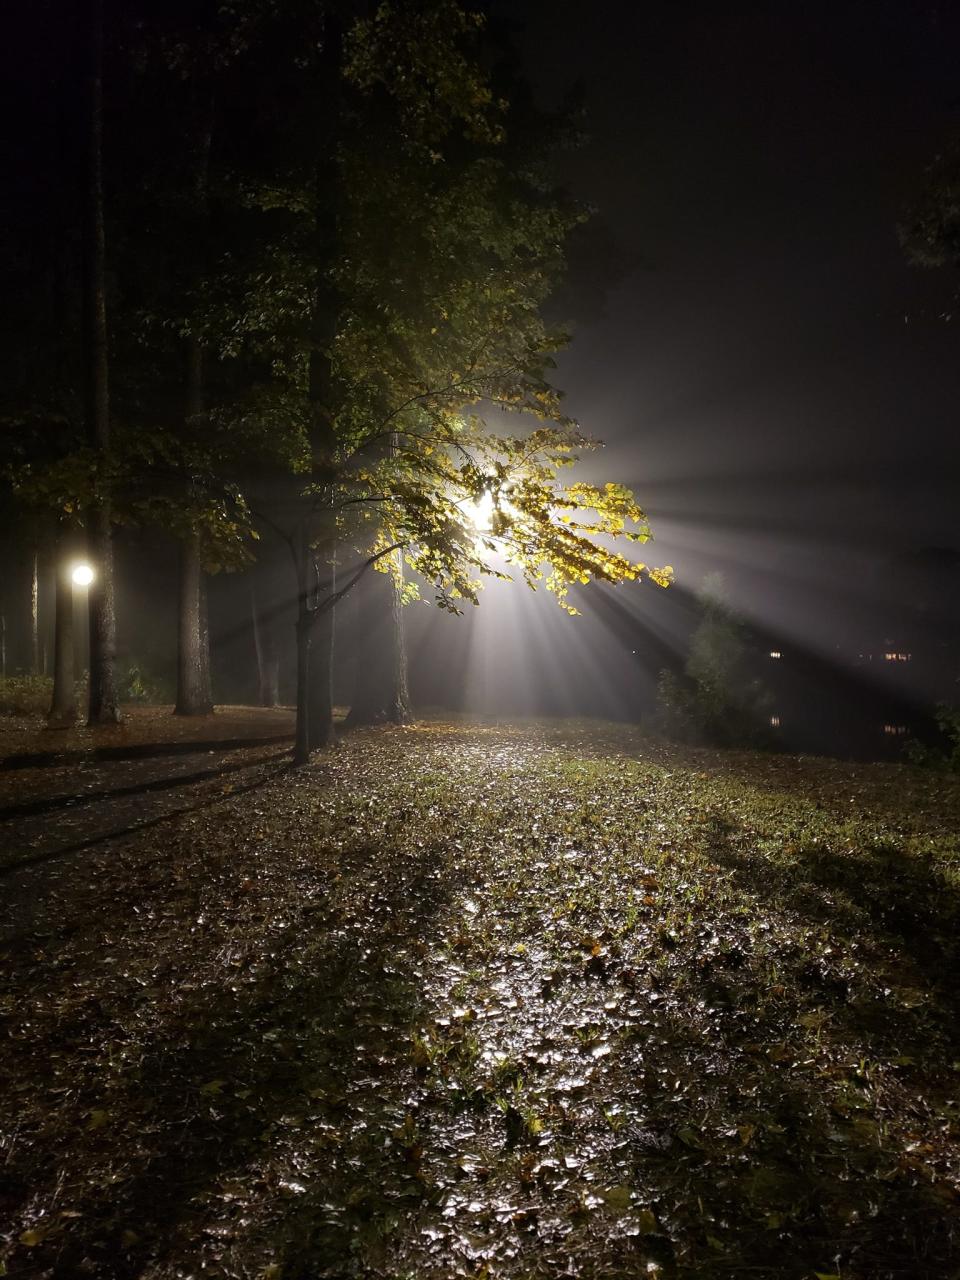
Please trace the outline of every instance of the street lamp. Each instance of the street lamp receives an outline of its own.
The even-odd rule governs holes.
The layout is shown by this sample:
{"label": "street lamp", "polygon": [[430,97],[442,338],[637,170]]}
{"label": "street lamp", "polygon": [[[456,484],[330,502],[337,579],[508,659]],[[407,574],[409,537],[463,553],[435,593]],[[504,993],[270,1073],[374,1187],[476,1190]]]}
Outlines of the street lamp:
{"label": "street lamp", "polygon": [[94,576],[93,570],[88,564],[80,563],[75,566],[72,571],[72,581],[74,585],[84,587],[88,586],[93,582]]}

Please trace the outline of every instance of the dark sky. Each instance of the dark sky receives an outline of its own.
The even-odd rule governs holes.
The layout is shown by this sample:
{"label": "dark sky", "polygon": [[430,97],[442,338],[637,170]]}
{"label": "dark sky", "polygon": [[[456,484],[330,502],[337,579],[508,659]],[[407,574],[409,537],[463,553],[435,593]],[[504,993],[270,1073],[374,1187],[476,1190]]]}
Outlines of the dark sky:
{"label": "dark sky", "polygon": [[686,3],[554,2],[504,6],[520,25],[526,67],[547,102],[578,78],[585,84],[591,143],[567,161],[569,180],[636,259],[607,297],[602,313],[585,318],[558,375],[583,426],[609,443],[600,469],[608,477],[629,479],[654,521],[658,560],[671,559],[687,583],[720,566],[743,604],[827,639],[839,610],[882,594],[886,557],[928,545],[960,545],[955,515],[960,484],[960,320],[944,323],[956,282],[945,272],[924,272],[904,262],[895,223],[949,127],[960,123],[960,3],[881,0],[690,0]]}

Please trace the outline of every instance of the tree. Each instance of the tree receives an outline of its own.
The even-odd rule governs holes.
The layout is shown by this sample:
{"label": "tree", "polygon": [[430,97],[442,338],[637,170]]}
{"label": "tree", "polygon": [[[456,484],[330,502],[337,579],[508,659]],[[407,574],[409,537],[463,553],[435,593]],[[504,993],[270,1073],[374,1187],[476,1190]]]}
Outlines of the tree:
{"label": "tree", "polygon": [[[595,575],[618,582],[645,569],[610,549],[612,538],[650,536],[643,515],[621,486],[561,485],[558,474],[588,442],[565,415],[546,375],[566,335],[547,326],[540,310],[562,268],[562,242],[583,214],[545,184],[535,159],[510,144],[508,103],[494,96],[475,47],[482,22],[449,0],[425,6],[387,4],[340,35],[322,26],[313,56],[283,70],[285,96],[302,106],[303,136],[285,125],[283,142],[262,151],[283,161],[247,185],[268,229],[260,272],[252,273],[235,325],[247,350],[267,353],[272,377],[255,398],[302,425],[307,481],[271,507],[271,524],[283,533],[296,564],[298,605],[298,759],[331,733],[328,662],[331,631],[320,631],[336,605],[373,567],[389,568],[398,579],[401,559],[430,584],[445,609],[476,598],[480,576],[513,567],[533,586],[544,580],[564,602],[569,584]],[[542,425],[530,432],[498,435],[471,406],[538,418]],[[493,504],[497,521],[479,541],[467,509],[481,499]]]}

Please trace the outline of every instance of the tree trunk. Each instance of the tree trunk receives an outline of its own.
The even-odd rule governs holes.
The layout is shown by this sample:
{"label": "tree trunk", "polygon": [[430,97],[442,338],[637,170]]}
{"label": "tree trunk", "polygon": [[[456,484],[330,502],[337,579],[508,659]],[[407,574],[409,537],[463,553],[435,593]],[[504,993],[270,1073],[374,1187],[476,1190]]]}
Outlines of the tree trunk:
{"label": "tree trunk", "polygon": [[400,592],[393,576],[371,571],[359,585],[358,624],[354,694],[347,720],[348,727],[387,722],[399,724],[411,720],[407,678],[407,663]]}
{"label": "tree trunk", "polygon": [[[210,664],[207,594],[199,534],[193,532],[181,544],[180,559],[178,656],[177,673],[178,692],[175,714],[192,716],[207,715],[213,712]],[[184,411],[187,432],[203,430],[200,418],[205,408],[204,385],[204,348],[198,336],[191,332],[185,339],[185,388]],[[194,191],[200,223],[206,222],[213,123],[213,100],[210,92],[201,90],[200,125],[195,158]],[[187,481],[187,495],[192,498],[196,482],[191,476]]]}
{"label": "tree trunk", "polygon": [[[193,532],[181,542],[179,565],[179,613],[176,714],[191,716],[209,715],[213,709],[210,675],[209,637],[206,592],[199,534]],[[188,425],[204,411],[203,381],[203,349],[198,339],[191,335],[187,340],[185,415]]]}
{"label": "tree trunk", "polygon": [[306,541],[305,531],[301,529],[301,540],[297,558],[298,596],[298,612],[296,626],[297,658],[295,746],[294,751],[294,765],[301,765],[308,762],[310,754],[310,673],[311,646],[314,618],[310,609],[308,578],[310,557]]}
{"label": "tree trunk", "polygon": [[75,690],[74,616],[74,589],[72,579],[73,566],[68,556],[62,552],[58,556],[55,586],[54,677],[52,701],[47,722],[65,726],[74,724],[77,717]]}
{"label": "tree trunk", "polygon": [[103,82],[103,23],[102,0],[89,0],[88,116],[86,121],[88,146],[85,185],[83,251],[83,285],[84,407],[88,439],[97,457],[100,495],[88,518],[88,544],[95,577],[90,590],[90,672],[88,717],[90,725],[119,723],[120,715],[115,666],[116,632],[113,573],[113,548],[110,500],[105,473],[110,446],[108,352],[106,309],[104,208],[103,203]]}
{"label": "tree trunk", "polygon": [[39,620],[39,553],[35,550],[32,557],[31,575],[30,609],[31,647],[31,674],[35,676],[41,674]]}
{"label": "tree trunk", "polygon": [[198,538],[194,536],[184,541],[180,548],[179,593],[178,669],[177,698],[174,714],[189,716],[209,715],[213,709],[209,686],[209,668],[204,658],[204,644],[202,569]]}
{"label": "tree trunk", "polygon": [[210,637],[209,626],[209,601],[208,578],[201,565],[199,584],[199,631],[200,679],[202,695],[209,706],[211,714],[214,709],[214,703],[212,687]]}
{"label": "tree trunk", "polygon": [[255,584],[251,581],[251,610],[258,677],[258,704],[262,707],[275,707],[279,705],[279,684],[280,654],[276,623],[268,610],[259,608]]}
{"label": "tree trunk", "polygon": [[391,575],[390,582],[391,587],[390,634],[392,687],[387,719],[394,724],[406,724],[413,718],[408,689],[407,662],[401,589],[403,569],[402,553],[398,551],[396,555],[399,563],[398,573],[401,579],[398,583]]}
{"label": "tree trunk", "polygon": [[[309,690],[310,701],[308,742],[311,750],[333,745],[336,739],[333,715],[333,692],[335,625],[336,609],[331,607],[326,609],[315,620],[311,649]],[[330,592],[336,591],[336,569],[335,560],[331,559]]]}
{"label": "tree trunk", "polygon": [[357,621],[354,651],[355,664],[353,694],[346,723],[348,727],[381,723],[386,719],[389,702],[389,681],[387,677],[385,658],[388,644],[387,627],[391,612],[390,597],[391,585],[383,574],[371,570],[357,586]]}

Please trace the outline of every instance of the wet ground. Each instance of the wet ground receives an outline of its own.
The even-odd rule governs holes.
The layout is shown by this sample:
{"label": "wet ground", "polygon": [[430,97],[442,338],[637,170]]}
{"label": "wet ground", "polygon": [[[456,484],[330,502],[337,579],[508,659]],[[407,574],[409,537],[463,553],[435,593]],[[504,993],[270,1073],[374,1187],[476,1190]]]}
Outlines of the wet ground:
{"label": "wet ground", "polygon": [[[931,1280],[960,1275],[957,835],[960,810],[957,782],[902,767],[676,750],[609,724],[430,725],[358,731],[303,771],[286,769],[280,745],[184,756],[124,762],[122,780],[102,761],[49,767],[54,801],[72,774],[90,803],[7,817],[31,862],[0,881],[24,907],[6,915],[0,1099],[0,1255],[10,1276],[345,1278],[716,1276]],[[107,839],[59,823],[82,812],[131,829]],[[148,807],[178,798],[185,811],[169,816]],[[44,803],[41,787],[10,803]]]}
{"label": "wet ground", "polygon": [[39,722],[20,717],[0,722],[0,882],[0,939],[23,929],[37,909],[49,910],[59,880],[75,859],[137,830],[155,826],[175,815],[191,813],[228,795],[255,786],[276,772],[288,758],[293,725],[287,709],[225,708],[208,717],[173,717],[171,708],[127,708],[121,726],[92,729],[80,724],[69,730],[51,730]]}

